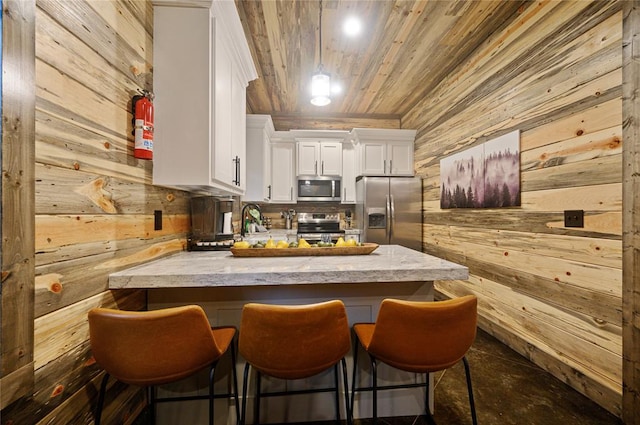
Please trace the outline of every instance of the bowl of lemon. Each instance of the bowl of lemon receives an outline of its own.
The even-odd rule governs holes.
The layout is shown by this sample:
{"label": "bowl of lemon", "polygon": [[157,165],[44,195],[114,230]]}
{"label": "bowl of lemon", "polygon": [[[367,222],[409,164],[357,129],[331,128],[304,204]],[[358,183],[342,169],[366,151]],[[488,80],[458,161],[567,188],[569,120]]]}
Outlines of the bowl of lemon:
{"label": "bowl of lemon", "polygon": [[341,236],[335,243],[331,242],[326,242],[310,243],[301,237],[297,242],[288,242],[285,240],[275,240],[271,238],[265,241],[258,241],[254,243],[250,243],[246,241],[239,241],[235,243],[231,249],[232,255],[236,257],[272,257],[295,256],[314,256],[337,255],[367,255],[373,252],[378,246],[378,244],[372,243],[361,243],[353,239],[344,240]]}

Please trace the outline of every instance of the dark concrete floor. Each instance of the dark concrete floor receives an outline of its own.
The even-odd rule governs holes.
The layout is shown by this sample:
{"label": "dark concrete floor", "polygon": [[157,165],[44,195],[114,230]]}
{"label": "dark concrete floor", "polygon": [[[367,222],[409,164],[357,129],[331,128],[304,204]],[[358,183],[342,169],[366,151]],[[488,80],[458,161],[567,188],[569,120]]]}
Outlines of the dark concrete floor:
{"label": "dark concrete floor", "polygon": [[[470,366],[478,423],[480,425],[595,425],[622,424],[621,420],[504,345],[488,334],[479,330],[476,340],[467,355]],[[434,419],[438,425],[472,424],[470,413],[463,365],[460,363],[444,372],[438,373],[435,378],[435,407]],[[408,417],[379,418],[378,425],[424,425],[429,423],[425,416],[406,416]],[[369,425],[373,422],[369,419],[356,419],[353,425]],[[336,422],[310,422],[305,425],[330,425]],[[142,424],[146,422],[143,414],[135,424]]]}
{"label": "dark concrete floor", "polygon": [[[478,423],[482,425],[496,424],[569,425],[622,424],[622,421],[592,401],[518,354],[483,331],[479,331],[476,340],[467,355],[470,366]],[[439,425],[456,424],[472,424],[471,419],[463,366],[458,364],[435,377],[435,407],[434,419]],[[394,425],[427,424],[425,417],[411,417],[407,418],[395,418],[381,423]],[[358,420],[357,425],[363,425],[368,422]]]}

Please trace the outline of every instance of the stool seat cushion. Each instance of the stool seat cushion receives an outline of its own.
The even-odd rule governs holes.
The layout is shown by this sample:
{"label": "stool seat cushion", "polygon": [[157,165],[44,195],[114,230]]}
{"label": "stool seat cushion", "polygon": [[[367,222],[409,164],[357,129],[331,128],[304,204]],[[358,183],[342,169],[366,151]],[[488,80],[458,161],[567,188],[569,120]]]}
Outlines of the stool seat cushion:
{"label": "stool seat cushion", "polygon": [[436,302],[421,302],[392,299],[384,299],[381,305],[376,323],[356,324],[352,327],[364,349],[381,361],[401,370],[418,373],[434,372],[448,368],[461,360],[475,339],[477,316],[476,310],[477,300],[474,296],[465,296],[449,300]]}
{"label": "stool seat cushion", "polygon": [[187,377],[208,366],[221,357],[231,343],[236,331],[233,327],[217,328],[212,330],[204,311],[198,306],[193,305],[153,311],[124,311],[100,308],[92,309],[88,315],[90,326],[90,338],[92,350],[95,360],[111,375],[124,383],[142,386],[158,385],[173,382]]}
{"label": "stool seat cushion", "polygon": [[323,303],[301,306],[272,305],[252,303],[246,304],[243,309],[239,340],[239,351],[248,362],[262,373],[281,379],[301,379],[315,375],[333,366],[343,358],[350,349],[350,332],[344,304],[340,301],[335,300]]}

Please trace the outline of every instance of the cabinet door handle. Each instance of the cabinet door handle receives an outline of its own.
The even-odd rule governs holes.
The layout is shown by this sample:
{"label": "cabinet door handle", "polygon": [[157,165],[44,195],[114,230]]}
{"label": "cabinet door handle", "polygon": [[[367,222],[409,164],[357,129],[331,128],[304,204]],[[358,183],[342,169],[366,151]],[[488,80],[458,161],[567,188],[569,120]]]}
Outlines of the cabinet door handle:
{"label": "cabinet door handle", "polygon": [[347,196],[347,190],[346,186],[343,190],[343,200],[346,200]]}
{"label": "cabinet door handle", "polygon": [[321,164],[321,175],[324,175],[324,161],[322,161]]}
{"label": "cabinet door handle", "polygon": [[268,185],[268,195],[267,199],[271,200],[271,190],[272,186],[270,185]]}
{"label": "cabinet door handle", "polygon": [[393,173],[392,168],[392,160],[389,160],[389,165],[390,163],[389,169],[389,173],[391,174]]}
{"label": "cabinet door handle", "polygon": [[240,158],[241,157],[237,156],[232,160],[235,164],[235,179],[231,182],[238,186],[240,186]]}
{"label": "cabinet door handle", "polygon": [[232,161],[234,164],[234,178],[232,181],[233,184],[237,185],[237,178],[238,174],[237,159],[238,158],[237,156],[233,158]]}
{"label": "cabinet door handle", "polygon": [[314,166],[314,174],[317,174],[317,161],[315,161]]}
{"label": "cabinet door handle", "polygon": [[236,176],[237,174],[236,181],[238,186],[240,186],[241,182],[240,181],[240,166],[241,168],[240,160],[241,160],[239,156],[236,156],[237,160],[236,163]]}
{"label": "cabinet door handle", "polygon": [[290,200],[293,200],[293,187],[290,187]]}
{"label": "cabinet door handle", "polygon": [[388,161],[384,160],[383,163],[383,174],[386,174],[386,162]]}

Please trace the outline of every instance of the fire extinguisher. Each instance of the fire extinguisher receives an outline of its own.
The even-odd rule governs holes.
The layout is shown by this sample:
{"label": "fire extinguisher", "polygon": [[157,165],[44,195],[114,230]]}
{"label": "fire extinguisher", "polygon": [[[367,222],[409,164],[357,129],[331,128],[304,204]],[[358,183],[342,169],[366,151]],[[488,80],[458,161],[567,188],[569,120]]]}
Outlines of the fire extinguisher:
{"label": "fire extinguisher", "polygon": [[133,122],[134,132],[133,130],[135,144],[134,145],[134,157],[141,159],[153,159],[153,143],[154,121],[154,109],[152,101],[154,96],[150,91],[143,90],[140,95],[133,96],[132,103]]}

